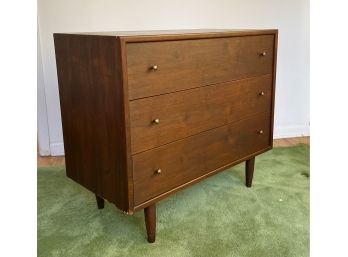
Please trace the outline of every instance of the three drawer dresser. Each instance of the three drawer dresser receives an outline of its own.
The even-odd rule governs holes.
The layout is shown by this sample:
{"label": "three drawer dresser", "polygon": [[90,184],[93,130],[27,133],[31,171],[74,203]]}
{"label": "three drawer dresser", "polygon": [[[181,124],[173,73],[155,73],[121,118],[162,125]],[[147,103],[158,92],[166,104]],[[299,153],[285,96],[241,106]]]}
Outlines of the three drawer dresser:
{"label": "three drawer dresser", "polygon": [[156,230],[156,203],[162,199],[201,180],[241,162],[246,162],[245,174],[246,186],[251,187],[256,156],[272,148],[277,44],[278,30],[185,30],[181,31],[107,32],[96,33],[54,34],[55,49],[60,98],[67,176],[95,194],[98,208],[104,208],[104,199],[114,204],[121,210],[128,214],[144,209],[148,242],[154,242]]}

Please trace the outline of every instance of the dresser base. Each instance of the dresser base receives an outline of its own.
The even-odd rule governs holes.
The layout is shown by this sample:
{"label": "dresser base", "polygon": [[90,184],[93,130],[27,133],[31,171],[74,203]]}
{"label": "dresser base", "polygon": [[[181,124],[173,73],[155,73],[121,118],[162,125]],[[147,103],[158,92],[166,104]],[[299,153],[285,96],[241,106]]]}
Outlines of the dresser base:
{"label": "dresser base", "polygon": [[[144,208],[145,226],[146,224],[147,235],[147,239],[149,243],[153,243],[155,242],[156,234],[156,203]],[[247,160],[246,159],[245,174],[245,182],[247,187],[251,187],[252,186],[252,182],[254,170],[255,162],[255,157],[253,157]],[[97,205],[98,209],[103,209],[105,200],[97,195],[96,196]]]}

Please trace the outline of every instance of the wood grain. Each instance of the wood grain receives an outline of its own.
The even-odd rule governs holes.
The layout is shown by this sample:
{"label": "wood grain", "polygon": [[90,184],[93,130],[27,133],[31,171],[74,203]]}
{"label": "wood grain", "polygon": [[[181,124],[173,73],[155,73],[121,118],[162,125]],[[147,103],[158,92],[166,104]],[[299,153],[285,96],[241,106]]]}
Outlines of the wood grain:
{"label": "wood grain", "polygon": [[127,159],[125,137],[124,100],[122,82],[122,72],[119,41],[112,37],[56,34],[54,36],[60,99],[64,141],[66,169],[67,176],[98,195],[113,203],[122,210],[126,211],[130,209],[128,196]]}
{"label": "wood grain", "polygon": [[301,144],[310,145],[310,137],[308,136],[304,136],[306,137],[294,137],[288,138],[274,139],[273,142],[273,146],[276,147],[286,147],[295,146]]}
{"label": "wood grain", "polygon": [[251,185],[255,156],[272,148],[277,40],[278,30],[194,30],[190,31],[144,32],[117,32],[54,34],[66,163],[67,176],[96,194],[98,208],[104,207],[104,198],[129,214],[144,208],[145,219],[149,242],[155,242],[156,224],[156,202],[173,193],[240,162],[246,161],[246,186]]}
{"label": "wood grain", "polygon": [[[263,35],[259,36],[253,36],[222,38],[191,40],[154,42],[142,43],[127,43],[127,64],[129,95],[129,99],[135,99],[178,91],[201,86],[272,73],[273,61],[274,35]],[[152,65],[158,65],[158,71],[150,70]],[[266,56],[260,56],[261,52],[266,52]]]}
{"label": "wood grain", "polygon": [[[134,203],[138,205],[158,195],[220,167],[228,164],[245,156],[269,147],[270,125],[270,112],[265,112],[235,123],[219,127],[179,141],[138,154],[133,155]],[[155,169],[161,169],[161,174],[155,174]],[[264,134],[258,134],[261,129]]]}
{"label": "wood grain", "polygon": [[[139,176],[138,171],[133,165],[135,156],[171,146],[178,143],[198,137],[203,137],[196,142],[204,142],[204,135],[216,130],[221,131],[216,135],[229,134],[229,129],[224,132],[223,127],[234,127],[246,120],[251,119],[254,114],[268,113],[268,129],[263,136],[269,139],[267,146],[253,153],[259,153],[266,149],[270,149],[272,143],[275,81],[277,30],[192,30],[194,31],[140,32],[112,32],[76,34],[55,34],[55,43],[66,159],[67,175],[102,198],[114,203],[125,212],[131,213],[135,210],[134,179]],[[210,155],[205,162],[217,162],[218,167],[206,165],[207,169],[202,174],[210,174],[224,166],[225,157],[212,158]],[[233,143],[249,142],[251,138],[243,138],[244,132],[235,128],[233,138],[237,136],[240,140]],[[216,146],[217,156],[231,154],[221,142]],[[227,165],[251,156],[245,150],[236,161],[230,160]],[[151,121],[156,118],[160,119],[158,126],[152,126]],[[149,70],[150,65],[159,65],[155,72]],[[255,97],[260,89],[265,93],[263,97]],[[172,152],[178,158],[183,158],[176,152]],[[195,180],[204,176],[199,173]],[[139,206],[146,207],[143,201]],[[257,147],[257,143],[248,148]],[[253,122],[248,125],[252,128]]]}
{"label": "wood grain", "polygon": [[[132,149],[133,154],[146,150],[217,127],[225,124],[234,122],[256,113],[263,112],[271,110],[272,92],[272,75],[258,77],[231,82],[223,83],[165,95],[136,100],[130,102],[130,110]],[[156,119],[160,120],[158,124],[152,122]]]}
{"label": "wood grain", "polygon": [[271,130],[270,143],[272,146],[273,148],[273,142],[274,124],[274,120],[275,104],[275,100],[276,82],[276,78],[277,62],[278,36],[278,30],[277,30],[274,35],[274,49],[272,59],[273,57],[272,76],[273,74],[272,83],[272,112],[271,117],[272,115],[271,124]]}

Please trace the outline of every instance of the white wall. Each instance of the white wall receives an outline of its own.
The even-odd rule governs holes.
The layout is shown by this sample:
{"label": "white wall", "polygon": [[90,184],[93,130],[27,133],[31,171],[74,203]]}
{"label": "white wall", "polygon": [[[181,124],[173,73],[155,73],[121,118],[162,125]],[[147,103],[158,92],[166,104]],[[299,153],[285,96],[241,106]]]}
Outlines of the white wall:
{"label": "white wall", "polygon": [[[58,0],[38,0],[38,18],[43,69],[43,87],[38,93],[44,93],[47,110],[38,110],[43,112],[47,111],[49,142],[45,142],[45,137],[39,138],[39,146],[42,153],[49,152],[53,155],[59,155],[64,153],[59,103],[58,89],[52,33],[59,32],[101,31],[130,30],[178,29],[195,28],[228,28],[232,29],[255,28],[279,28],[277,81],[274,137],[290,137],[304,135],[309,135],[309,0],[210,0],[171,0],[167,1],[155,0],[140,1],[130,0],[126,1],[114,0]],[[44,134],[45,127],[39,125],[38,134]],[[40,109],[44,105],[38,96]]]}

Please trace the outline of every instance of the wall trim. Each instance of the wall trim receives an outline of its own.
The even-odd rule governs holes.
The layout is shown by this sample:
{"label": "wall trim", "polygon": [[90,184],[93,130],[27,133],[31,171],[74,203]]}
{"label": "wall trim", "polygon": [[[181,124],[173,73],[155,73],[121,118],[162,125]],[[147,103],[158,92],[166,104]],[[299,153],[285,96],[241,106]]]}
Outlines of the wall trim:
{"label": "wall trim", "polygon": [[290,125],[288,126],[278,126],[274,127],[274,133],[273,137],[274,139],[283,138],[300,137],[305,136],[309,136],[310,134],[310,126],[308,125]]}
{"label": "wall trim", "polygon": [[63,142],[58,142],[56,143],[52,143],[50,144],[51,156],[64,156],[64,146]]}

